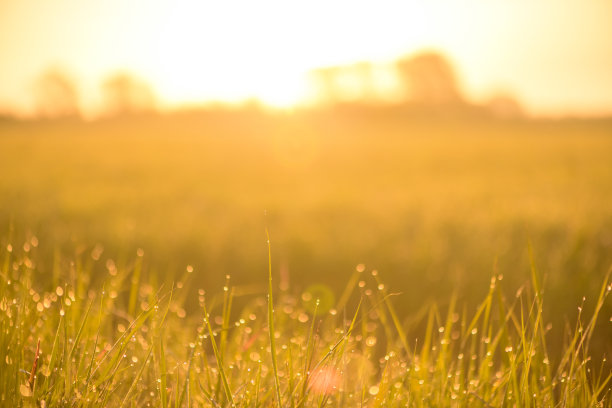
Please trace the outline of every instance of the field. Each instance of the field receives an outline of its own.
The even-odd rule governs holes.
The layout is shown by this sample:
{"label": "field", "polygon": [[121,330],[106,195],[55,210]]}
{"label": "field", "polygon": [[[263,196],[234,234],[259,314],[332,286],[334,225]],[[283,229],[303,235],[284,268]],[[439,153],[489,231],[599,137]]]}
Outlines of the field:
{"label": "field", "polygon": [[[532,406],[610,404],[608,385],[599,388],[611,369],[602,356],[612,354],[612,305],[606,296],[612,257],[612,121],[608,120],[501,120],[453,117],[406,117],[394,112],[309,112],[269,115],[255,109],[109,118],[89,123],[75,120],[0,123],[0,259],[3,263],[2,311],[10,317],[3,324],[1,373],[14,366],[30,372],[38,338],[42,339],[41,378],[35,381],[16,371],[15,378],[2,374],[2,401],[53,401],[139,406],[145,404],[222,406],[236,396],[236,406],[271,406],[280,399],[284,406],[389,406],[394,399],[399,406],[514,406]],[[270,360],[269,315],[277,321],[278,370]],[[264,297],[270,292],[266,230],[270,232],[272,289],[277,300],[275,313],[270,313]],[[366,370],[364,387],[350,388],[356,380],[336,374],[355,370]],[[312,296],[328,299],[316,327]],[[342,392],[312,391],[320,383],[334,383]],[[207,307],[218,318],[202,321],[205,293]],[[311,361],[319,378],[304,379]],[[214,331],[219,346],[204,341]],[[7,397],[21,387],[21,396]],[[122,365],[122,354],[133,359]]]}

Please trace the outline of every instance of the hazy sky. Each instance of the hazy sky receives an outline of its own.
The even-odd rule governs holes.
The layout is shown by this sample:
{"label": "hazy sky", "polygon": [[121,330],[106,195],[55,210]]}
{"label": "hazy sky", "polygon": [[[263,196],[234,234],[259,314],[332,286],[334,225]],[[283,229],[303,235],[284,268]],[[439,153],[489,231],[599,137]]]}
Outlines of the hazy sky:
{"label": "hazy sky", "polygon": [[587,114],[612,113],[612,0],[436,0],[400,1],[266,0],[262,1],[92,0],[0,0],[0,108],[27,111],[32,105],[33,82],[48,67],[60,67],[73,75],[78,84],[84,109],[93,113],[100,105],[100,84],[106,76],[126,69],[149,81],[165,106],[205,100],[236,101],[254,96],[276,106],[297,103],[305,95],[304,74],[314,67],[368,60],[383,65],[400,56],[426,48],[444,52],[456,66],[465,92],[471,100],[480,101],[497,92],[510,92],[516,95],[531,112],[547,114]]}

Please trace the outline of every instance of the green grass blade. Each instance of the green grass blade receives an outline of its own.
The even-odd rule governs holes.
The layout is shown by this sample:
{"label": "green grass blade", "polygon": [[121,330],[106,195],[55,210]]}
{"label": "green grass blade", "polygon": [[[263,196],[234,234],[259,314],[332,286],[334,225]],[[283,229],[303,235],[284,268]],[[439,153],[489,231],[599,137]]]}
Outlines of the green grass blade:
{"label": "green grass blade", "polygon": [[220,376],[222,381],[225,394],[227,399],[230,403],[232,407],[234,406],[233,395],[226,376],[222,358],[218,349],[215,339],[214,333],[212,327],[210,323],[210,319],[204,301],[203,305],[204,313],[204,318],[205,324],[208,330],[209,336],[213,350],[214,355],[218,366]]}
{"label": "green grass blade", "polygon": [[128,401],[128,398],[136,387],[138,382],[142,376],[143,372],[147,365],[153,350],[153,347],[149,347],[147,354],[139,370],[133,380],[120,405],[120,407],[124,407]]}
{"label": "green grass blade", "polygon": [[272,270],[271,249],[269,233],[266,227],[266,233],[268,253],[268,324],[271,354],[274,377],[274,387],[275,387],[277,403],[279,408],[282,407],[280,387],[280,382],[278,372],[278,368],[276,354],[276,347],[274,323],[273,289],[272,280]]}
{"label": "green grass blade", "polygon": [[159,380],[160,384],[159,393],[162,408],[167,408],[168,404],[167,383],[167,368],[163,337],[159,335],[158,341],[159,359],[158,357]]}

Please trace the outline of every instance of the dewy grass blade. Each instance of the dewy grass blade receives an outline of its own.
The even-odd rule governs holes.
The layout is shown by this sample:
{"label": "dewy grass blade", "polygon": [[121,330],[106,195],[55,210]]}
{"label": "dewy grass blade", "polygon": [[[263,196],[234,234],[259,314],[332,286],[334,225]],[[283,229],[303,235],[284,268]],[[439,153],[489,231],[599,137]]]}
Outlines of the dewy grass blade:
{"label": "dewy grass blade", "polygon": [[411,351],[407,341],[406,335],[403,329],[398,316],[393,305],[390,300],[390,296],[388,296],[387,289],[383,284],[378,274],[376,274],[375,277],[377,283],[382,289],[382,293],[384,301],[392,320],[394,326],[406,353],[410,355]]}
{"label": "dewy grass blade", "polygon": [[[63,321],[63,316],[60,317],[53,344],[51,354],[51,359],[49,363],[49,372],[53,372],[55,370],[55,366],[57,362],[57,357],[59,337],[60,329],[62,325]],[[47,376],[44,384],[44,388],[46,391],[49,382],[50,376]]]}
{"label": "dewy grass blade", "polygon": [[319,304],[315,302],[315,308],[313,312],[313,318],[309,329],[308,336],[306,342],[306,351],[304,359],[304,365],[302,375],[302,381],[303,381],[300,394],[298,400],[298,407],[300,408],[304,405],[306,398],[307,389],[308,387],[309,375],[312,362],[312,356],[314,348],[314,329],[317,312]]}
{"label": "dewy grass blade", "polygon": [[151,346],[148,351],[146,356],[137,374],[134,378],[120,405],[120,407],[121,407],[125,406],[131,393],[137,385],[138,382],[142,376],[144,370],[147,365],[153,350],[153,347]]}
{"label": "dewy grass blade", "polygon": [[80,341],[83,331],[88,320],[88,318],[93,302],[94,301],[90,301],[85,313],[85,315],[80,326],[74,341],[71,349],[69,353],[68,358],[72,358],[76,348],[78,345]]}
{"label": "dewy grass blade", "polygon": [[208,330],[209,336],[213,350],[214,355],[216,360],[226,396],[232,407],[236,406],[235,405],[233,399],[233,395],[226,376],[219,350],[216,343],[214,333],[211,326],[209,317],[204,301],[203,303],[204,319],[206,326]]}
{"label": "dewy grass blade", "polygon": [[167,367],[166,358],[163,339],[162,336],[159,336],[158,341],[158,350],[159,355],[158,359],[159,379],[159,394],[161,402],[161,406],[164,408],[167,408],[168,404],[167,379]]}
{"label": "dewy grass blade", "polygon": [[[178,407],[182,406],[182,402],[185,398],[185,394],[187,394],[187,399],[189,400],[189,390],[191,374],[192,366],[194,358],[195,352],[195,348],[192,348],[189,355],[187,370],[185,381],[180,394],[176,403],[177,408]],[[178,381],[177,383],[177,395],[178,393]],[[189,407],[191,406],[188,402],[187,406]]]}
{"label": "dewy grass blade", "polygon": [[268,253],[268,319],[268,323],[270,343],[272,363],[274,375],[274,382],[278,407],[282,407],[280,388],[280,383],[276,355],[275,333],[274,326],[274,316],[273,295],[272,274],[271,251],[269,232],[266,227],[266,233]]}
{"label": "dewy grass blade", "polygon": [[139,252],[135,263],[134,270],[131,277],[131,285],[128,306],[128,312],[132,317],[135,313],[138,297],[138,293],[140,281],[140,277],[142,269],[142,254],[143,253]]}

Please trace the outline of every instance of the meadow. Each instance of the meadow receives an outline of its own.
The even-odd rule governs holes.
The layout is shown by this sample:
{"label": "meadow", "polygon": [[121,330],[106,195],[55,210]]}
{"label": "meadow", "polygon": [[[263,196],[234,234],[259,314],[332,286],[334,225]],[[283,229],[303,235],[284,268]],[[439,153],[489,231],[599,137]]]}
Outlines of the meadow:
{"label": "meadow", "polygon": [[[612,263],[612,126],[611,120],[507,120],[445,116],[412,117],[387,111],[302,112],[270,115],[253,109],[117,117],[88,122],[73,119],[29,122],[0,122],[0,237],[2,269],[2,378],[1,401],[23,404],[166,406],[289,406],[590,406],[610,405],[608,379],[612,332],[608,271]],[[39,338],[42,350],[37,379],[29,378]],[[265,300],[273,292],[275,303]]]}

